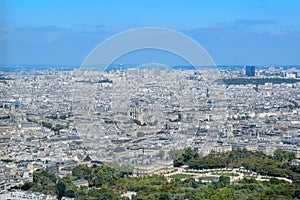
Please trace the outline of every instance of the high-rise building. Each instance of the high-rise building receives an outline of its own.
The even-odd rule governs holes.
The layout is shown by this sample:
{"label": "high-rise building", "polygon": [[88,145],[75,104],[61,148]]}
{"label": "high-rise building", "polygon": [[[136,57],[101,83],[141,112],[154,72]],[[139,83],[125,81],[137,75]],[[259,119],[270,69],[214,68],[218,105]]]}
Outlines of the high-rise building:
{"label": "high-rise building", "polygon": [[255,76],[255,66],[246,66],[246,68],[245,75],[248,76]]}

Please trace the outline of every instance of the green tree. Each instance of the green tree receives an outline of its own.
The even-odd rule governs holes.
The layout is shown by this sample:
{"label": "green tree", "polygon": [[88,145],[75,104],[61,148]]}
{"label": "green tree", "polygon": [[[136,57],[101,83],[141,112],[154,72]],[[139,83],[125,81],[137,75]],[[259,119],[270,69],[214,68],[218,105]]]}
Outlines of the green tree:
{"label": "green tree", "polygon": [[57,190],[58,199],[60,199],[65,196],[66,192],[66,185],[63,181],[59,181],[56,186]]}
{"label": "green tree", "polygon": [[75,198],[77,192],[77,188],[75,184],[73,184],[72,179],[73,178],[69,175],[67,175],[67,176],[60,179],[56,185],[57,193],[58,197],[61,198],[64,196],[66,197]]}
{"label": "green tree", "polygon": [[33,182],[25,182],[23,186],[22,185],[21,189],[26,191],[32,188],[37,186],[37,183]]}
{"label": "green tree", "polygon": [[220,176],[218,182],[213,182],[213,188],[217,189],[219,188],[223,188],[229,186],[230,182],[230,177],[226,176],[222,176],[224,175]]}
{"label": "green tree", "polygon": [[76,179],[80,179],[82,178],[87,179],[91,178],[92,173],[92,169],[89,167],[85,165],[79,165],[75,167],[74,167],[72,171],[72,176],[76,177],[74,178]]}
{"label": "green tree", "polygon": [[44,122],[43,120],[42,125],[43,127],[51,129],[52,128],[52,124],[47,122]]}
{"label": "green tree", "polygon": [[211,196],[211,200],[234,200],[235,198],[235,193],[233,189],[229,188],[226,188],[219,190],[217,193]]}
{"label": "green tree", "polygon": [[183,154],[183,159],[184,163],[186,163],[193,158],[195,158],[197,153],[193,151],[189,146],[188,148],[186,148]]}
{"label": "green tree", "polygon": [[94,186],[99,187],[106,183],[112,182],[120,178],[122,174],[118,171],[115,169],[111,167],[106,165],[103,165],[95,169],[94,175],[91,180],[91,185]]}
{"label": "green tree", "polygon": [[273,156],[274,159],[279,161],[283,161],[284,159],[284,151],[281,149],[276,149]]}
{"label": "green tree", "polygon": [[171,198],[170,194],[169,194],[166,192],[162,192],[159,194],[159,198],[157,199],[162,200],[170,200]]}
{"label": "green tree", "polygon": [[39,170],[34,171],[33,176],[33,182],[34,182],[41,185],[52,185],[56,183],[56,179],[55,175],[51,173],[46,170],[42,169],[37,169]]}
{"label": "green tree", "polygon": [[120,200],[122,199],[120,195],[120,194],[117,193],[110,189],[104,188],[102,188],[98,190],[89,190],[88,192],[88,196],[85,196],[84,199],[89,199],[106,200],[110,199],[113,200]]}

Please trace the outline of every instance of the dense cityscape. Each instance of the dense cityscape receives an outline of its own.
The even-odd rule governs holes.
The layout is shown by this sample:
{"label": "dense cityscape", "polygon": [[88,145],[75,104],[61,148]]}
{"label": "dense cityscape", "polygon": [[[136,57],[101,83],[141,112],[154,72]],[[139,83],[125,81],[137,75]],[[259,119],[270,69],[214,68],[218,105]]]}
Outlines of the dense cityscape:
{"label": "dense cityscape", "polygon": [[[259,68],[252,66],[225,69],[205,68],[195,70],[183,69],[165,69],[149,68],[144,69],[134,68],[123,69],[121,64],[119,69],[104,71],[90,71],[78,69],[68,70],[37,70],[1,72],[1,152],[0,170],[1,174],[1,191],[8,195],[5,191],[20,187],[27,182],[32,182],[36,170],[45,169],[59,178],[67,177],[77,165],[99,166],[109,164],[135,176],[149,176],[155,174],[163,174],[167,176],[181,172],[173,154],[175,150],[194,149],[202,158],[213,152],[222,153],[243,149],[254,152],[260,151],[267,155],[273,155],[276,149],[294,153],[295,157],[290,164],[299,165],[300,151],[299,141],[300,119],[300,79],[298,79],[299,69],[292,67],[288,68],[278,67]],[[86,179],[73,180],[74,184],[85,184]]]}
{"label": "dense cityscape", "polygon": [[299,17],[300,0],[278,0],[274,1],[254,0],[248,1],[224,0],[151,0],[135,1],[111,0],[107,1],[57,0],[0,0],[0,200],[253,200],[300,200],[300,30]]}

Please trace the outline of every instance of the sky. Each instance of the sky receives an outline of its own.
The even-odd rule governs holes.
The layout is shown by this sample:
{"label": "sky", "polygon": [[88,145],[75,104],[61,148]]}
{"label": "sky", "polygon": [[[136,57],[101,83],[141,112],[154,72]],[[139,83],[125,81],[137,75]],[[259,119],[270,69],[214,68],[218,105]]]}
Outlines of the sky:
{"label": "sky", "polygon": [[[223,0],[102,0],[25,0],[0,0],[0,65],[34,64],[65,65],[80,65],[91,50],[104,40],[113,35],[126,30],[145,27],[158,27],[172,29],[187,35],[203,46],[213,59],[217,65],[285,65],[300,64],[300,0],[253,0],[249,1]],[[128,62],[163,62],[157,58],[163,57],[170,60],[170,56],[163,55],[159,56],[159,52],[152,53],[148,51],[128,56]],[[122,62],[126,62],[125,58],[120,58]]]}

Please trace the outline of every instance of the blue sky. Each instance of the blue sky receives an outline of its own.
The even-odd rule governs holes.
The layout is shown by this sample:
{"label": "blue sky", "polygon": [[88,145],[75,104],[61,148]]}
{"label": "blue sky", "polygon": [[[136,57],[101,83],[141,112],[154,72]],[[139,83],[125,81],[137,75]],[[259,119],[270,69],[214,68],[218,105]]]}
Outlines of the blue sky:
{"label": "blue sky", "polygon": [[[71,64],[80,65],[84,58],[95,46],[108,37],[125,30],[136,28],[153,26],[173,29],[181,32],[193,38],[205,48],[217,64],[248,64],[261,65],[284,64],[300,64],[300,0],[254,0],[250,1],[218,0],[197,0],[191,1],[185,0],[109,0],[89,0],[85,1],[73,0],[25,0],[1,0],[0,5],[0,64]],[[148,59],[139,62],[158,62],[152,54]],[[137,59],[148,55],[137,54],[137,56],[128,56],[132,59]]]}

